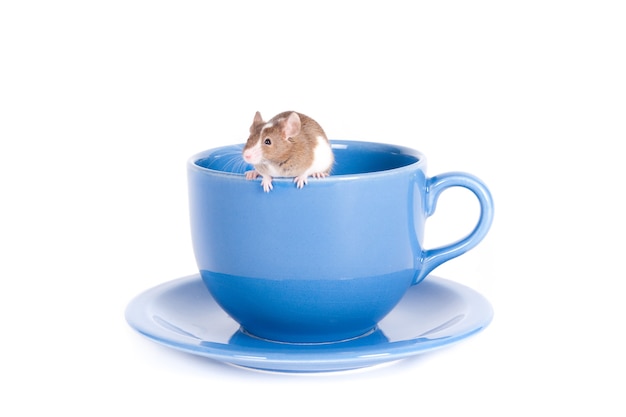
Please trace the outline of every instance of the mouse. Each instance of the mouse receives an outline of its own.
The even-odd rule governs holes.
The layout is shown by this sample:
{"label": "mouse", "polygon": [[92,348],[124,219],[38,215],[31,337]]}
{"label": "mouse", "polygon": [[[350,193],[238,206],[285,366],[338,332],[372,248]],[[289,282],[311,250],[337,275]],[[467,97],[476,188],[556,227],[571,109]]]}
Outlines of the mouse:
{"label": "mouse", "polygon": [[250,134],[242,152],[243,160],[255,168],[245,173],[246,179],[250,180],[262,177],[261,185],[266,193],[273,189],[272,181],[274,177],[293,177],[297,188],[302,189],[307,183],[309,177],[322,178],[329,176],[334,162],[334,156],[330,142],[321,126],[313,119],[301,113],[290,111],[283,112],[275,116],[268,121],[264,121],[261,115],[257,110],[250,128]]}

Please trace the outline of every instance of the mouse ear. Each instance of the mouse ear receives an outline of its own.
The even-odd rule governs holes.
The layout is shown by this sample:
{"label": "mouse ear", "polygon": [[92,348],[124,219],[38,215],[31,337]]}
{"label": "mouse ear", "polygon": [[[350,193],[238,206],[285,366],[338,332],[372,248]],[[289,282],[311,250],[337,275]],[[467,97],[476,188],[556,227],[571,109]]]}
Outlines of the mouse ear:
{"label": "mouse ear", "polygon": [[261,115],[259,111],[258,110],[255,114],[253,121],[253,122],[250,128],[250,132],[253,133],[255,129],[255,125],[256,126],[260,124],[263,124],[264,122]]}
{"label": "mouse ear", "polygon": [[300,131],[301,127],[301,120],[296,112],[292,112],[286,120],[283,128],[283,132],[286,138],[294,137],[298,135]]}

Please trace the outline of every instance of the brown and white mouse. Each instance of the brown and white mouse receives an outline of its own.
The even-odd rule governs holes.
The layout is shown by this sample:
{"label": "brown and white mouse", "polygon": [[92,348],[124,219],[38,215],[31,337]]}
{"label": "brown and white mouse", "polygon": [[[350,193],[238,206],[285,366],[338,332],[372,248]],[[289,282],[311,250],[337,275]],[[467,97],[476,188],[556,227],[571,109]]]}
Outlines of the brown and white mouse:
{"label": "brown and white mouse", "polygon": [[329,140],[321,127],[316,121],[305,115],[290,110],[279,114],[266,122],[257,111],[250,129],[250,135],[244,148],[242,155],[245,162],[254,166],[254,170],[246,172],[246,179],[254,179],[261,175],[263,188],[266,193],[273,189],[272,182],[273,177],[293,177],[298,188],[303,188],[309,176],[317,178],[323,178],[329,175],[334,161],[334,157]]}

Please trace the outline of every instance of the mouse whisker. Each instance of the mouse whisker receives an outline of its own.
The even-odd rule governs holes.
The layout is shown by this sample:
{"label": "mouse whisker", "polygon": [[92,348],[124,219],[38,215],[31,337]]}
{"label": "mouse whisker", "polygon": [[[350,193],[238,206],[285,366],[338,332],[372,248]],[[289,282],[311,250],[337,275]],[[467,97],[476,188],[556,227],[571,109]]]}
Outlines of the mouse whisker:
{"label": "mouse whisker", "polygon": [[241,152],[244,146],[237,146],[238,149],[227,152],[221,155],[222,165],[222,169],[226,172],[239,173],[241,174],[245,172],[248,164],[242,159]]}

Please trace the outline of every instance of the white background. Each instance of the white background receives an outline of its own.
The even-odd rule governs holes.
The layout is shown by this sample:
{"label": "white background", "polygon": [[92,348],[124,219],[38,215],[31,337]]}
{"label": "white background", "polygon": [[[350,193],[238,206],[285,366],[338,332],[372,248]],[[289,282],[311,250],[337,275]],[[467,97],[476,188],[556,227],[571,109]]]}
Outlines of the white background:
{"label": "white background", "polygon": [[[621,146],[626,138],[626,15],[619,1],[517,1],[362,2],[112,1],[4,1],[0,6],[0,290],[2,415],[113,415],[232,414],[270,412],[279,415],[359,415],[366,411],[388,415],[563,415],[578,410],[583,415],[624,415],[624,266],[624,173]],[[131,298],[149,287],[196,272],[188,227],[185,162],[190,155],[215,146],[242,142],[256,110],[269,117],[290,108],[317,118],[331,138],[368,140],[408,145],[427,154],[430,175],[456,170],[474,173],[489,185],[497,209],[491,232],[477,248],[437,269],[436,274],[465,284],[484,294],[494,306],[495,318],[486,331],[451,348],[367,371],[307,376],[251,372],[158,346],[135,333],[125,322],[124,309]],[[463,191],[451,190],[442,195],[437,212],[429,221],[427,242],[432,246],[452,241],[473,227],[477,203]]]}

